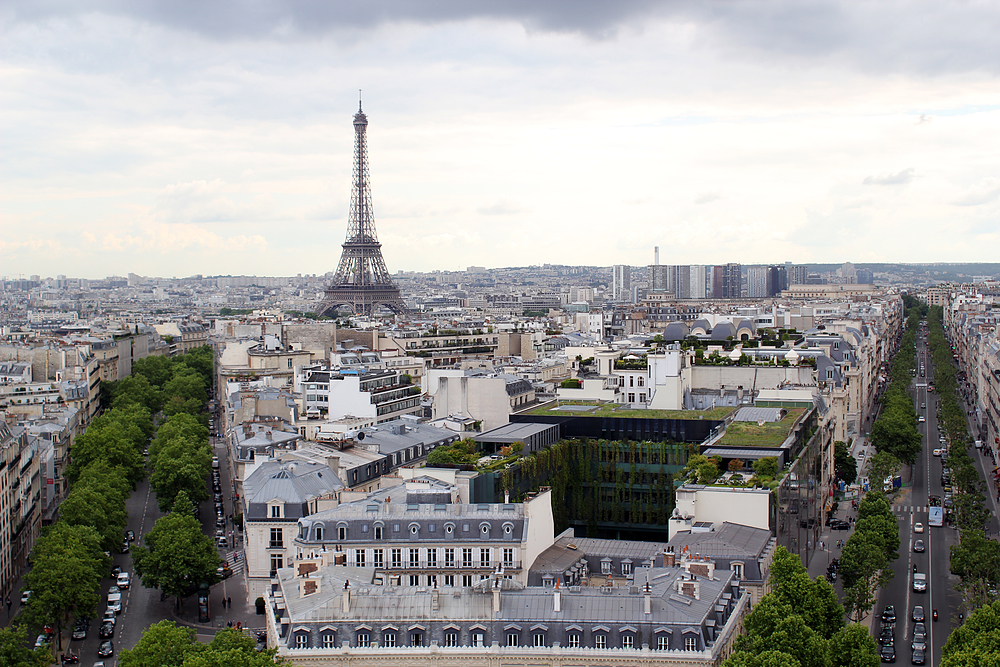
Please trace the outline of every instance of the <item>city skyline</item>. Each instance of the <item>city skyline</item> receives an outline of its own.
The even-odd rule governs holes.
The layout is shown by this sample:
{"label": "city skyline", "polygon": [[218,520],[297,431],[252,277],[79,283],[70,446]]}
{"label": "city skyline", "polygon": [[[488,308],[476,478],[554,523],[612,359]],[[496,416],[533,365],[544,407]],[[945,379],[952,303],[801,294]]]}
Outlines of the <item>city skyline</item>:
{"label": "city skyline", "polygon": [[468,266],[651,264],[656,244],[663,264],[902,262],[987,262],[1000,253],[1000,132],[996,34],[1000,9],[991,6],[859,5],[852,3],[571,3],[466,7],[465,3],[376,3],[362,7],[219,3],[198,11],[186,3],[11,3],[3,9],[4,147],[0,202],[2,275],[274,275],[323,274],[335,270],[347,224],[351,176],[352,118],[362,86],[368,115],[373,203],[385,260],[393,271],[461,270]]}

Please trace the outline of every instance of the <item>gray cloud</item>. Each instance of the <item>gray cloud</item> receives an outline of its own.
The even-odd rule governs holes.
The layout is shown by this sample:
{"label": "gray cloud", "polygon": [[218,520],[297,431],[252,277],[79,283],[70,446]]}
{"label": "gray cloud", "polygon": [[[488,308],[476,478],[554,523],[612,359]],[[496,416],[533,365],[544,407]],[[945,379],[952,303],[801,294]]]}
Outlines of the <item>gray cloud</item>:
{"label": "gray cloud", "polygon": [[29,22],[71,16],[102,14],[167,26],[221,40],[250,38],[284,40],[300,36],[319,36],[341,31],[367,30],[389,23],[437,24],[473,20],[505,20],[521,24],[529,31],[580,33],[596,38],[612,38],[624,27],[642,30],[650,19],[663,19],[675,24],[694,27],[697,43],[736,56],[753,51],[765,56],[795,56],[808,59],[835,59],[863,70],[943,72],[974,70],[1000,71],[1000,6],[995,3],[929,3],[912,0],[893,3],[858,3],[851,0],[829,0],[805,3],[795,0],[731,2],[700,0],[545,0],[508,0],[504,2],[470,2],[466,0],[388,0],[361,2],[332,2],[328,0],[215,0],[93,0],[84,3],[67,0],[11,0],[0,13],[4,23]]}
{"label": "gray cloud", "polygon": [[895,185],[906,184],[912,181],[915,176],[915,169],[911,167],[903,170],[894,174],[889,174],[881,176],[868,176],[863,179],[862,183],[865,185]]}

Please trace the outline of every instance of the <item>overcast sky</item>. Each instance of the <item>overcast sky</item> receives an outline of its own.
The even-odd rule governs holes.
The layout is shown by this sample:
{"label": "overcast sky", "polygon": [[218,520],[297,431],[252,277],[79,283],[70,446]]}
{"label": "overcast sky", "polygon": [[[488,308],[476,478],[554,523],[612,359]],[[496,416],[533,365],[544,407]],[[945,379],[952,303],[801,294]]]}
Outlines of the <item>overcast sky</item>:
{"label": "overcast sky", "polygon": [[351,176],[352,120],[363,88],[377,229],[389,272],[541,264],[650,264],[657,244],[662,263],[998,261],[1000,247],[1000,2],[657,2],[650,0],[377,1],[29,0],[0,2],[0,275],[99,277],[109,275],[320,274],[336,269],[346,231]]}

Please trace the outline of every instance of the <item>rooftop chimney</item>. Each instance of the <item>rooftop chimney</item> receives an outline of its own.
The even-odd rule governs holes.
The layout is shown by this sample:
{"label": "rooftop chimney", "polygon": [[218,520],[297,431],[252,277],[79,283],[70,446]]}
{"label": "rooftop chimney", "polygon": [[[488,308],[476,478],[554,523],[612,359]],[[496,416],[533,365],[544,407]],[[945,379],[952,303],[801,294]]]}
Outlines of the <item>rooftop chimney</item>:
{"label": "rooftop chimney", "polygon": [[556,612],[561,612],[561,592],[559,589],[559,582],[557,579],[555,586],[553,604],[554,602],[553,611]]}
{"label": "rooftop chimney", "polygon": [[345,581],[343,593],[342,598],[342,610],[344,614],[348,614],[350,610],[350,602],[351,596],[349,580]]}
{"label": "rooftop chimney", "polygon": [[654,246],[654,265],[659,265],[659,250],[658,246]]}
{"label": "rooftop chimney", "polygon": [[644,614],[648,615],[651,614],[651,588],[649,582],[647,581],[644,586]]}
{"label": "rooftop chimney", "polygon": [[492,581],[493,609],[493,613],[499,613],[501,609],[501,586],[500,581],[496,580]]}

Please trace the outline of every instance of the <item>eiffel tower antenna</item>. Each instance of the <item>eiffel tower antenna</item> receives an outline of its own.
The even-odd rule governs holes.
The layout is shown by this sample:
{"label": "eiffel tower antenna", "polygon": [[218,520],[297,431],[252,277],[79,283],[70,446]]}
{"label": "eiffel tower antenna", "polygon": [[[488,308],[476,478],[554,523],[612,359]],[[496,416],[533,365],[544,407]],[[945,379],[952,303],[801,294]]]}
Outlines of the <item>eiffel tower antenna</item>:
{"label": "eiffel tower antenna", "polygon": [[320,316],[341,306],[350,307],[356,315],[370,316],[380,305],[398,314],[405,314],[407,309],[400,295],[399,289],[393,284],[381,253],[381,246],[377,238],[374,213],[372,208],[366,134],[368,122],[367,117],[361,110],[361,92],[359,88],[359,109],[353,120],[355,133],[353,181],[347,235],[339,265],[331,285],[326,288],[324,298],[317,311]]}

